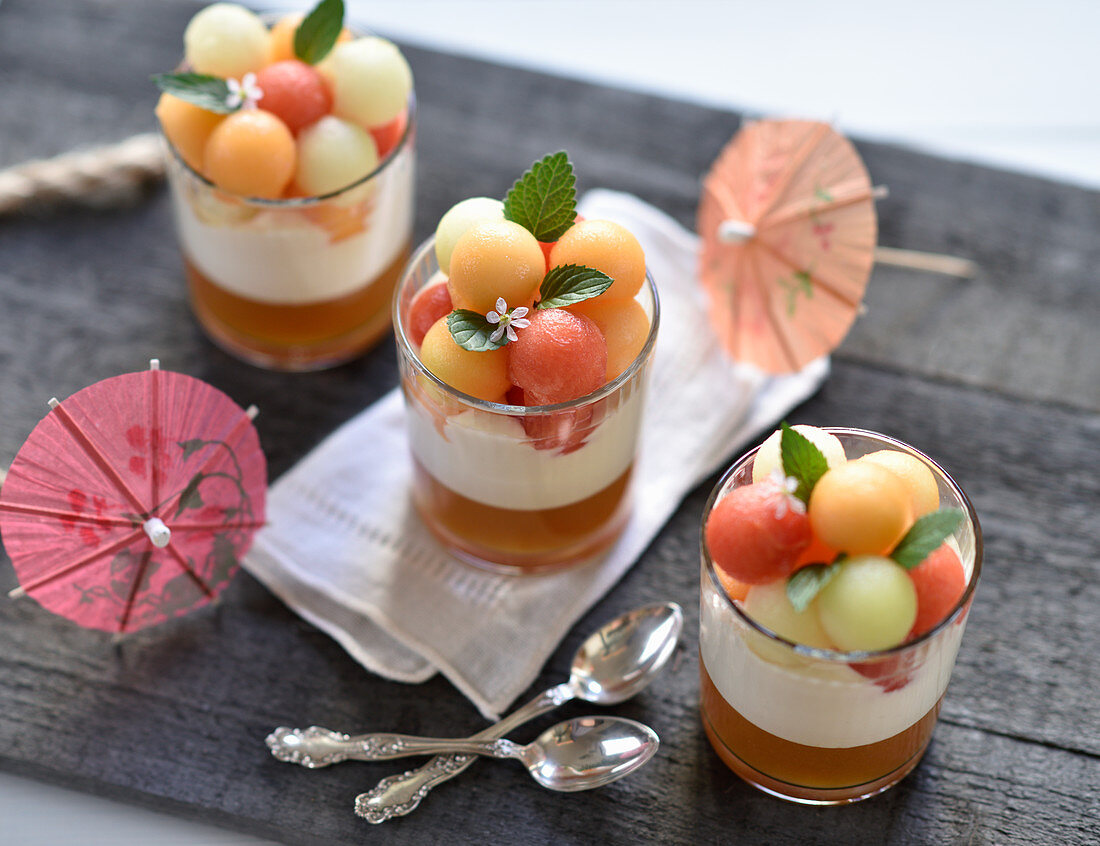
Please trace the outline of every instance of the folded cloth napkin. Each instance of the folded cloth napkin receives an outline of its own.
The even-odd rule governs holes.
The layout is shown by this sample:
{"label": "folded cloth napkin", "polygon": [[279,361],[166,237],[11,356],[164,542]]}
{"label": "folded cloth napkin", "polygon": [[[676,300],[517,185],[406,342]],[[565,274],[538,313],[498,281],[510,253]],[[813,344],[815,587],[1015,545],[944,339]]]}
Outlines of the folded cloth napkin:
{"label": "folded cloth napkin", "polygon": [[623,535],[603,561],[560,573],[518,578],[478,571],[450,557],[419,523],[408,498],[411,470],[400,391],[395,390],[345,424],[271,487],[267,507],[268,525],[257,536],[244,566],[300,615],[331,635],[365,668],[397,681],[420,682],[440,671],[491,720],[532,684],[543,664],[575,622],[631,567],[689,491],[820,386],[828,371],[828,359],[820,359],[792,376],[768,377],[757,370],[729,362],[708,326],[702,289],[695,279],[698,239],[661,212],[630,195],[596,189],[585,196],[579,207],[584,217],[614,219],[629,228],[640,240],[660,295],[661,318],[634,481],[634,511]]}

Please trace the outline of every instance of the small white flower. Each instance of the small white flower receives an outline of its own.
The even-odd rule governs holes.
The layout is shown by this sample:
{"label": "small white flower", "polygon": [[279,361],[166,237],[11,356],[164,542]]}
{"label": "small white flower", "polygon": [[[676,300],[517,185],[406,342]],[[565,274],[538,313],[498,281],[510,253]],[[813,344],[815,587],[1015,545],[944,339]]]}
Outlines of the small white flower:
{"label": "small white flower", "polygon": [[787,476],[778,468],[771,471],[769,477],[784,493],[776,507],[775,513],[776,519],[781,519],[790,511],[797,514],[806,513],[806,504],[794,494],[799,488],[798,480],[792,476]]}
{"label": "small white flower", "polygon": [[263,90],[256,85],[256,74],[249,72],[244,75],[240,81],[229,77],[226,81],[229,93],[226,99],[226,106],[234,109],[239,106],[246,109],[255,108],[257,103],[263,96]]}
{"label": "small white flower", "polygon": [[490,336],[490,341],[497,342],[506,335],[509,342],[517,340],[516,329],[522,329],[530,326],[530,320],[526,319],[529,309],[525,307],[518,307],[509,312],[504,298],[498,298],[495,304],[496,310],[490,310],[486,315],[486,320],[497,327]]}

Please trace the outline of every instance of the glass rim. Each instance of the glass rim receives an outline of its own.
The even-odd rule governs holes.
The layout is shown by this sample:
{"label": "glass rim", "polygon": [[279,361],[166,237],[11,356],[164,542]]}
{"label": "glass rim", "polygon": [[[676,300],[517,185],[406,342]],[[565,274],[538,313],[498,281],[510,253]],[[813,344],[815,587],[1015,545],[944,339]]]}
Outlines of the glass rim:
{"label": "glass rim", "polygon": [[156,121],[158,133],[174,160],[187,175],[207,187],[248,205],[272,209],[294,209],[310,207],[342,196],[363,186],[379,177],[397,159],[398,155],[408,148],[414,132],[417,108],[416,96],[414,89],[409,95],[406,106],[407,118],[403,134],[397,144],[378,163],[375,168],[356,181],[334,191],[314,196],[270,199],[239,194],[222,188],[194,169],[185,161],[179,151],[167,136],[159,120]]}
{"label": "glass rim", "polygon": [[851,427],[819,427],[834,435],[869,437],[889,446],[898,447],[928,463],[946,482],[949,488],[962,504],[967,518],[973,528],[975,543],[973,567],[963,594],[943,620],[914,639],[883,650],[846,651],[825,649],[800,644],[783,637],[752,618],[726,593],[715,572],[716,567],[707,547],[705,536],[706,520],[719,499],[719,494],[730,479],[758,452],[760,445],[755,446],[735,461],[722,475],[711,491],[704,507],[700,527],[700,548],[708,578],[722,602],[748,626],[768,639],[781,645],[799,656],[845,664],[873,661],[907,653],[934,639],[956,621],[970,602],[980,577],[983,557],[983,544],[981,528],[976,512],[969,497],[942,466],[919,450],[900,440],[877,432]]}
{"label": "glass rim", "polygon": [[614,393],[635,376],[651,356],[656,340],[660,316],[660,305],[656,284],[646,266],[645,282],[653,301],[653,312],[645,344],[626,369],[614,379],[586,395],[569,401],[539,406],[522,406],[488,401],[463,393],[439,379],[423,365],[406,331],[400,303],[401,295],[412,272],[434,253],[435,238],[433,233],[419,245],[410,259],[397,284],[392,304],[392,320],[400,352],[410,361],[417,372],[448,395],[475,409],[516,417],[538,417],[575,409],[594,403]]}

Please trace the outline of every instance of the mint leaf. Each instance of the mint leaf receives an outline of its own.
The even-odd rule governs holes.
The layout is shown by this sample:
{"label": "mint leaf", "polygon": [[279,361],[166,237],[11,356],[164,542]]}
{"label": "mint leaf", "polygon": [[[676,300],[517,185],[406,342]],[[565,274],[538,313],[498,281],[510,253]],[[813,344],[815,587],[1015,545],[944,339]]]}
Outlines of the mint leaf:
{"label": "mint leaf", "polygon": [[914,569],[932,552],[936,549],[952,534],[962,521],[964,514],[961,508],[953,507],[940,509],[918,518],[890,555],[894,560],[906,569]]}
{"label": "mint leaf", "polygon": [[546,275],[540,287],[538,309],[542,309],[566,306],[597,296],[607,290],[613,283],[614,279],[598,270],[580,265],[570,264],[552,268]]}
{"label": "mint leaf", "polygon": [[236,111],[240,105],[232,107],[227,105],[227,99],[230,93],[225,79],[210,75],[187,72],[185,73],[157,74],[151,77],[155,85],[162,91],[211,112],[226,114]]}
{"label": "mint leaf", "polygon": [[798,483],[798,487],[793,494],[807,504],[815,485],[829,467],[822,451],[809,440],[791,427],[784,421],[781,425],[780,453],[783,472],[786,476],[793,477]]}
{"label": "mint leaf", "polygon": [[549,155],[534,164],[510,189],[504,201],[504,211],[506,219],[517,223],[530,231],[538,241],[554,242],[572,226],[576,216],[575,176],[567,155],[563,150]]}
{"label": "mint leaf", "polygon": [[295,32],[294,41],[294,52],[296,57],[307,64],[315,65],[327,56],[335,44],[342,30],[345,11],[343,0],[321,0],[301,22]]}
{"label": "mint leaf", "polygon": [[453,338],[458,345],[464,349],[477,352],[494,350],[504,346],[507,342],[507,335],[502,335],[498,341],[491,341],[490,336],[496,329],[497,325],[491,323],[480,313],[465,309],[456,309],[447,316],[447,324]]}
{"label": "mint leaf", "polygon": [[833,564],[820,563],[810,564],[802,567],[788,578],[786,586],[786,594],[791,604],[798,613],[806,609],[821,589],[830,581],[837,571],[844,556],[840,554]]}

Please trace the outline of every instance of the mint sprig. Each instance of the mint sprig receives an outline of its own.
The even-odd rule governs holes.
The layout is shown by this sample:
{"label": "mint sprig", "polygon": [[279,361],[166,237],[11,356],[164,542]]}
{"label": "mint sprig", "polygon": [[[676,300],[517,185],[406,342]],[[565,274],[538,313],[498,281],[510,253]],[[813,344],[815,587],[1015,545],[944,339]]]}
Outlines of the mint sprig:
{"label": "mint sprig", "polygon": [[602,294],[612,285],[614,280],[609,276],[596,269],[574,264],[556,266],[548,272],[541,283],[537,310],[571,305]]}
{"label": "mint sprig", "polygon": [[534,164],[509,190],[504,201],[505,218],[518,224],[529,230],[537,240],[544,242],[556,242],[572,225],[576,216],[576,200],[575,177],[572,166],[565,151],[561,151],[548,155]]}
{"label": "mint sprig", "polygon": [[343,28],[345,9],[343,0],[321,0],[306,16],[295,31],[293,46],[295,55],[300,60],[311,65],[315,65],[327,56],[335,44]]}
{"label": "mint sprig", "polygon": [[839,554],[832,564],[814,563],[802,567],[788,578],[786,586],[786,594],[793,608],[798,612],[804,611],[823,587],[830,581],[838,570],[841,563],[846,556]]}
{"label": "mint sprig", "polygon": [[780,455],[784,475],[794,478],[799,485],[793,494],[804,503],[808,503],[812,491],[817,482],[828,468],[827,460],[819,448],[804,436],[795,430],[784,421],[781,425]]}
{"label": "mint sprig", "polygon": [[915,568],[923,561],[951,535],[963,520],[964,514],[962,508],[952,507],[940,509],[918,518],[890,555],[897,563],[908,570]]}
{"label": "mint sprig", "polygon": [[470,351],[479,352],[494,350],[504,346],[508,342],[506,334],[496,341],[491,340],[490,336],[498,327],[489,322],[483,314],[467,309],[456,309],[447,316],[447,324],[453,339],[462,348]]}
{"label": "mint sprig", "polygon": [[162,91],[211,112],[226,114],[236,111],[240,106],[229,106],[227,102],[230,92],[226,80],[212,75],[189,72],[157,74],[152,76],[152,81]]}

